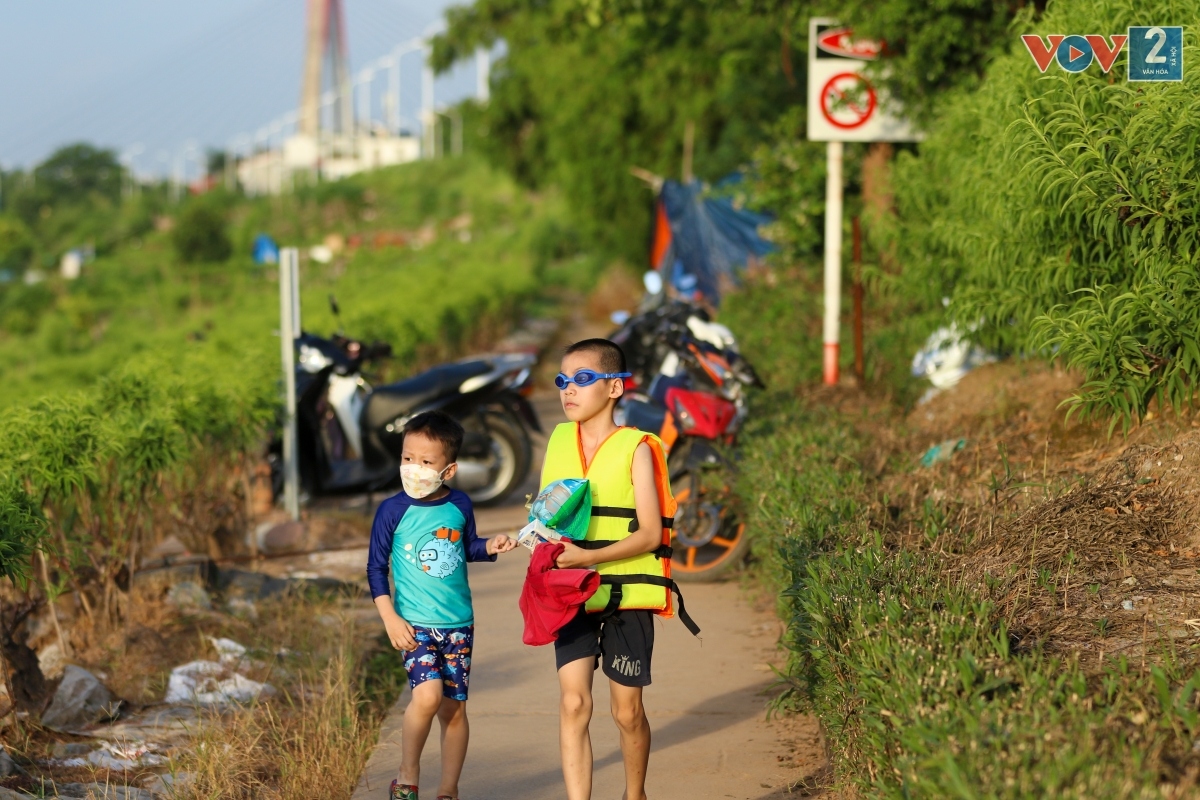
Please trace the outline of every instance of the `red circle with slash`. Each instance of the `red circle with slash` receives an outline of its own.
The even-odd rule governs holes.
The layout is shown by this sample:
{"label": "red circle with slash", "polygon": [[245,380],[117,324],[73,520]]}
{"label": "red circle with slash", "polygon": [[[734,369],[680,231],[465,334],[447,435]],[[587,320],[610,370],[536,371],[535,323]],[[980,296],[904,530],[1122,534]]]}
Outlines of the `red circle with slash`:
{"label": "red circle with slash", "polygon": [[[844,129],[852,129],[860,127],[869,120],[877,107],[877,95],[871,83],[863,76],[854,72],[844,72],[832,76],[823,87],[820,99],[820,108],[823,116],[833,126]],[[866,95],[866,104],[852,102],[846,98],[847,90],[859,84],[865,87]],[[834,97],[845,102],[844,106],[836,110],[846,116],[844,112],[848,111],[852,118],[847,120],[840,120],[834,117],[834,110],[831,106]]]}

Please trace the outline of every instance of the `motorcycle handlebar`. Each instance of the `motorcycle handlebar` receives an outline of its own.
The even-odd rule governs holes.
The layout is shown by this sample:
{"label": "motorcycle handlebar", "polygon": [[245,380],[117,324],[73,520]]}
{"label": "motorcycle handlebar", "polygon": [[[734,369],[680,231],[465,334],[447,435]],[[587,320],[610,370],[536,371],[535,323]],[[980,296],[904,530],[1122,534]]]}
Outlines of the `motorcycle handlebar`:
{"label": "motorcycle handlebar", "polygon": [[393,349],[389,343],[379,341],[375,341],[363,351],[362,358],[367,361],[377,359],[391,357],[393,354]]}

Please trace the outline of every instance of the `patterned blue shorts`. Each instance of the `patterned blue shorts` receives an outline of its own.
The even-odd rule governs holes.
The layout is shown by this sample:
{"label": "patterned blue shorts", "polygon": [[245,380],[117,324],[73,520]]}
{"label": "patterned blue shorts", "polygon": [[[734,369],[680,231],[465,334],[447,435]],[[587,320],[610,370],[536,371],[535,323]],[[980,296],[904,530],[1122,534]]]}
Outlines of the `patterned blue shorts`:
{"label": "patterned blue shorts", "polygon": [[443,697],[459,701],[467,701],[474,625],[456,628],[437,628],[414,625],[414,637],[417,643],[416,649],[404,653],[404,665],[409,678],[410,689],[415,689],[417,685],[430,680],[438,680],[443,684]]}

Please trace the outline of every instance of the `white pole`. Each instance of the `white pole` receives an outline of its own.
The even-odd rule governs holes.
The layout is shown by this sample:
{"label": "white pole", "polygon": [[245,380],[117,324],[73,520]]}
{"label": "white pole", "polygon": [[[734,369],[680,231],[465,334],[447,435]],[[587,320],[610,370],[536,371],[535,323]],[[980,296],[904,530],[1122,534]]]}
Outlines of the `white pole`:
{"label": "white pole", "polygon": [[285,248],[281,251],[279,269],[281,322],[280,327],[281,353],[285,387],[285,405],[282,437],[283,444],[284,507],[293,520],[299,520],[299,475],[297,455],[296,407],[296,391],[294,365],[294,351],[296,335],[299,329],[296,308],[296,293],[298,253],[297,248]]}
{"label": "white pole", "polygon": [[434,107],[434,73],[429,61],[432,52],[427,44],[423,51],[421,113],[423,144],[423,158],[435,158],[435,139],[436,123]]}
{"label": "white pole", "polygon": [[294,338],[299,337],[302,332],[302,322],[300,300],[300,283],[298,250],[295,248],[290,248],[296,255],[292,262],[291,271],[292,327]]}
{"label": "white pole", "polygon": [[490,98],[490,54],[484,47],[478,47],[476,51],[476,99],[482,104],[487,104]]}
{"label": "white pole", "polygon": [[371,126],[371,90],[374,73],[370,68],[361,71],[357,82],[362,88],[359,95],[360,103],[360,108],[359,113],[361,122],[359,128],[365,132],[369,131]]}
{"label": "white pole", "polygon": [[388,74],[389,86],[388,91],[389,103],[388,126],[392,135],[398,135],[400,127],[400,46],[394,50],[390,60]]}
{"label": "white pole", "polygon": [[[435,116],[439,119],[444,117],[450,124],[450,153],[455,156],[461,155],[463,148],[463,122],[461,114],[456,110],[452,108],[442,108],[436,112]],[[439,136],[439,146],[442,140]]]}
{"label": "white pole", "polygon": [[839,353],[842,229],[843,207],[843,142],[830,140],[827,144],[827,168],[824,253],[824,322],[823,329],[824,357],[823,376],[825,385],[836,385],[839,378]]}
{"label": "white pole", "polygon": [[180,188],[183,178],[183,153],[177,152],[174,163],[171,192],[172,196],[172,202],[177,205],[180,201]]}

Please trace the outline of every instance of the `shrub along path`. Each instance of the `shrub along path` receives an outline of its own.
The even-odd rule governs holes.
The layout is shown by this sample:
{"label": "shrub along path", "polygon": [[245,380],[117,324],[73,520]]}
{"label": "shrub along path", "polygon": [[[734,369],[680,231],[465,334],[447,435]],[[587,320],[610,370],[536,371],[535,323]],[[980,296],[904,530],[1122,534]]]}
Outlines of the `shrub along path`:
{"label": "shrub along path", "polygon": [[[685,586],[687,607],[703,629],[703,643],[690,636],[679,620],[664,620],[657,626],[653,684],[644,694],[654,738],[647,793],[656,800],[704,798],[777,798],[788,785],[819,773],[826,763],[815,721],[804,718],[781,721],[766,720],[766,702],[780,656],[776,644],[781,627],[773,614],[751,608],[736,582]],[[463,798],[486,797],[491,800],[561,798],[563,794],[557,743],[557,688],[552,647],[533,648],[521,644],[522,623],[517,602],[527,562],[526,551],[519,548],[493,564],[471,565],[478,634],[470,704],[471,744],[461,785]],[[594,797],[619,797],[624,787],[616,729],[608,713],[607,681],[597,679],[592,730],[596,774]],[[410,694],[405,691],[383,726],[377,746],[359,782],[354,800],[382,799],[399,766],[401,718]],[[476,512],[482,536],[513,531],[526,521],[522,490],[504,507]],[[435,796],[441,755],[434,729],[422,765],[422,796]],[[539,403],[539,412],[547,427],[562,419],[555,395]]]}

